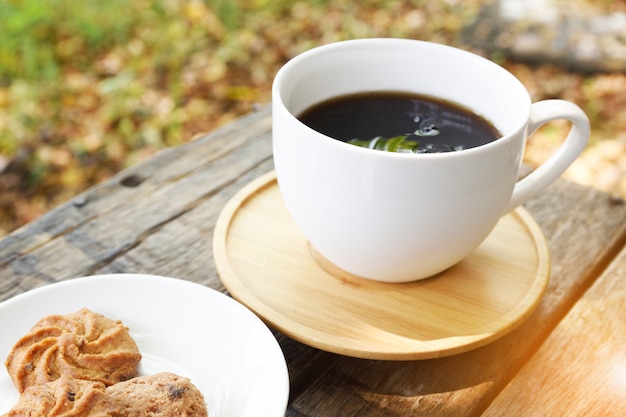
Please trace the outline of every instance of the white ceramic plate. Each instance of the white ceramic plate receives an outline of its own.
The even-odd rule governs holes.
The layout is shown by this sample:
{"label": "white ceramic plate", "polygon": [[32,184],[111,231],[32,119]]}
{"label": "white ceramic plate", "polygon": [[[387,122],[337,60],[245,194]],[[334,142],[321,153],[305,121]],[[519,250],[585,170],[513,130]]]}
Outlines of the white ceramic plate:
{"label": "white ceramic plate", "polygon": [[[143,356],[139,370],[143,376],[167,370],[189,378],[204,394],[210,417],[259,416],[269,417],[284,416],[288,400],[289,382],[285,358],[274,336],[259,318],[240,304],[225,295],[201,285],[177,279],[146,275],[126,274],[115,274],[79,278],[45,286],[19,295],[0,304],[0,362],[4,362],[16,341],[23,335],[41,318],[50,314],[67,314],[85,307],[113,319],[120,320],[128,327]],[[7,412],[20,397],[4,367],[0,366],[0,414]]]}

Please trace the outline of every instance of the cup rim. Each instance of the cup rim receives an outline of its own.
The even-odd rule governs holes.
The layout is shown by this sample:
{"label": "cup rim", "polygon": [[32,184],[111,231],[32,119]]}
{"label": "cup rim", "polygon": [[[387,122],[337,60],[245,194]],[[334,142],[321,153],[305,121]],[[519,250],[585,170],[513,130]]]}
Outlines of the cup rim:
{"label": "cup rim", "polygon": [[[302,127],[313,133],[322,140],[344,149],[350,149],[354,152],[375,155],[382,157],[402,159],[407,158],[435,159],[440,158],[451,158],[486,151],[494,147],[502,146],[510,141],[526,128],[530,115],[532,102],[529,93],[519,79],[503,67],[480,55],[463,49],[445,44],[415,39],[397,38],[364,38],[344,40],[320,45],[305,51],[292,58],[279,69],[274,78],[272,89],[272,100],[273,106],[279,106],[291,116]],[[473,60],[496,70],[509,78],[523,91],[527,105],[526,113],[519,116],[519,123],[496,139],[483,145],[452,152],[428,153],[415,154],[411,153],[388,152],[356,146],[319,132],[300,121],[296,115],[284,103],[281,89],[285,76],[292,68],[321,53],[329,53],[356,45],[361,46],[365,44],[380,46],[403,45],[419,45],[423,48],[434,48],[442,50],[446,50]]]}

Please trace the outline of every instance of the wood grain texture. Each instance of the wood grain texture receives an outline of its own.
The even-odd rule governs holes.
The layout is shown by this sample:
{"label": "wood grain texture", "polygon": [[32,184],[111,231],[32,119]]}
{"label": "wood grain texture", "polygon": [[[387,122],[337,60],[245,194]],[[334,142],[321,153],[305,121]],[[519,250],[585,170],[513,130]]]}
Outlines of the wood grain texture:
{"label": "wood grain texture", "polygon": [[123,172],[105,183],[95,187],[4,239],[0,244],[0,296],[4,299],[28,289],[63,279],[99,273],[126,272],[162,274],[193,280],[223,290],[212,263],[211,236],[217,216],[228,199],[247,182],[272,168],[269,108],[241,120],[239,124],[199,138],[185,146],[166,150],[147,161]]}
{"label": "wood grain texture", "polygon": [[[273,169],[270,108],[265,108],[215,132],[201,136],[189,144],[167,150],[91,189],[0,241],[0,301],[35,287],[83,275],[119,272],[144,273],[184,278],[225,292],[217,275],[212,257],[212,235],[218,215],[233,195],[252,180]],[[526,205],[546,236],[551,253],[552,273],[547,291],[533,314],[526,322],[506,336],[474,351],[446,358],[421,361],[380,361],[349,358],[312,348],[276,332],[286,357],[290,374],[291,396],[287,416],[404,416],[408,415],[467,416],[480,415],[590,287],[624,245],[626,238],[626,206],[599,192],[564,181],[558,181],[543,194]]]}
{"label": "wood grain texture", "polygon": [[575,417],[591,417],[626,416],[626,248],[576,304],[542,346],[537,353],[490,406],[485,413],[485,417],[508,415],[541,416],[549,415]]}
{"label": "wood grain texture", "polygon": [[214,259],[222,280],[232,295],[284,333],[295,339],[327,351],[361,358],[396,360],[422,359],[453,355],[484,345],[509,332],[531,314],[546,288],[549,276],[549,256],[545,239],[538,226],[522,207],[502,218],[492,233],[470,257],[434,278],[401,284],[377,282],[354,276],[332,265],[311,249],[291,219],[280,194],[274,171],[254,181],[235,195],[219,217],[214,234]]}

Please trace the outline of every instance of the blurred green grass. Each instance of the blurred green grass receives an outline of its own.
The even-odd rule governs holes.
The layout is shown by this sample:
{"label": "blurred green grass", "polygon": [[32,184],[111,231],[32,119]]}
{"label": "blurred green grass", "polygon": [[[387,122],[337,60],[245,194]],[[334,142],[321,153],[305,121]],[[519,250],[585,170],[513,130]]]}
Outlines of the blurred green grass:
{"label": "blurred green grass", "polygon": [[[458,34],[488,0],[365,0],[357,2],[350,0],[109,0],[101,2],[85,2],[77,0],[0,0],[0,236],[31,220],[118,171],[149,157],[160,149],[185,143],[201,132],[212,130],[252,110],[255,104],[270,102],[271,83],[277,69],[290,58],[311,47],[344,39],[367,37],[401,37],[427,40],[472,49],[460,41]],[[491,57],[517,74],[535,99],[562,97],[579,103],[597,124],[596,136],[606,136],[622,126],[613,122],[616,113],[602,104],[613,92],[598,93],[597,84],[606,85],[611,79],[573,74],[550,65],[534,68],[506,60],[500,53]]]}

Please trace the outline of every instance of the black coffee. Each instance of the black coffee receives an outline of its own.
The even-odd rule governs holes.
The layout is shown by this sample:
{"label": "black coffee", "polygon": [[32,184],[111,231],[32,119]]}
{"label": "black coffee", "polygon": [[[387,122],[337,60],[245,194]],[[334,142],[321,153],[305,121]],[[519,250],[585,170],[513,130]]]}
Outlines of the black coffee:
{"label": "black coffee", "polygon": [[364,147],[395,152],[420,153],[434,153],[456,151],[479,146],[493,141],[502,136],[490,122],[459,105],[451,102],[427,96],[397,92],[369,92],[338,97],[316,104],[299,115],[298,119],[313,129],[333,138]]}

